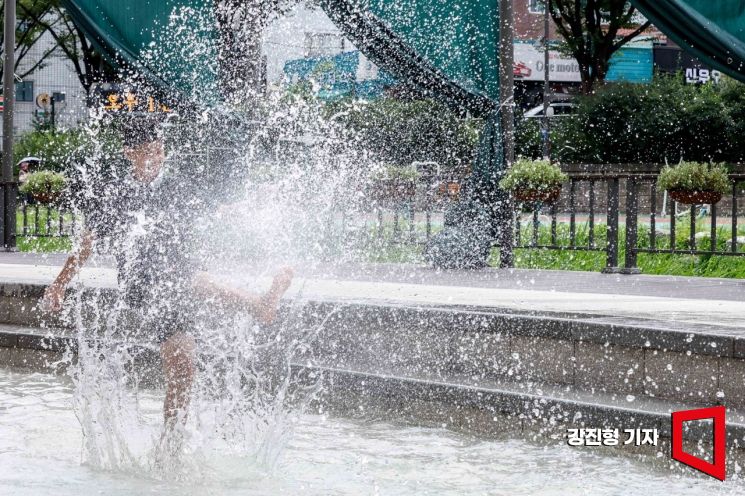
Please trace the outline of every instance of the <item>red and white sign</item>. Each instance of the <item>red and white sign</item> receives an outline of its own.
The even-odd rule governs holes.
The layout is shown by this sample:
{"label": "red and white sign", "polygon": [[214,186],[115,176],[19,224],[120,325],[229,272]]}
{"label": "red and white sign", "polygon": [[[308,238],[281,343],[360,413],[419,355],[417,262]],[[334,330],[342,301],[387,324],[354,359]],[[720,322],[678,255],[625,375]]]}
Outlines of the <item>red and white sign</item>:
{"label": "red and white sign", "polygon": [[[544,62],[545,54],[543,50],[539,50],[537,46],[531,43],[514,43],[514,76],[516,80],[529,81],[543,81],[545,76],[544,73]],[[549,75],[550,81],[561,82],[581,82],[581,76],[578,63],[574,58],[561,55],[558,51],[549,50]]]}

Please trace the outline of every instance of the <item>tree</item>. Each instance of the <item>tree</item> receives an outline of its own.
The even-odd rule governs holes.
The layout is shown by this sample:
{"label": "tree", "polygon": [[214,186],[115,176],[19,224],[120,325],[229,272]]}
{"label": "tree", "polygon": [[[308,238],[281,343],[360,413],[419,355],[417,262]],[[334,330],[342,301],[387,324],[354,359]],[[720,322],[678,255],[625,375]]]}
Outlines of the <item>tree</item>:
{"label": "tree", "polygon": [[[549,12],[563,40],[563,48],[577,60],[581,75],[583,93],[588,94],[593,92],[597,83],[604,83],[609,67],[609,62],[614,53],[648,28],[652,24],[648,21],[640,24],[636,21],[637,9],[626,0],[548,0]],[[621,28],[634,28],[631,32],[623,36],[618,36]]]}
{"label": "tree", "polygon": [[[47,30],[38,20],[48,15],[51,10],[52,6],[49,0],[17,0],[17,12],[15,54],[14,74],[19,78],[23,79],[36,70],[45,66],[48,59],[56,53],[57,47],[53,45],[45,49],[38,58],[29,62],[28,58],[32,51]],[[0,18],[4,18],[5,10],[5,1],[0,6]],[[0,57],[4,56],[5,45],[0,46]],[[3,75],[5,68],[0,65],[0,79]]]}
{"label": "tree", "polygon": [[92,45],[83,32],[72,20],[68,13],[61,6],[59,0],[38,0],[34,3],[46,5],[46,9],[30,8],[27,2],[19,2],[18,11],[21,16],[31,21],[53,37],[58,54],[64,56],[71,64],[84,90],[89,94],[94,83],[109,80],[116,76],[115,70]]}
{"label": "tree", "polygon": [[223,93],[228,101],[239,102],[247,98],[252,99],[263,92],[264,69],[262,60],[261,39],[263,31],[275,15],[283,14],[299,0],[214,0],[214,7],[220,34],[220,62]]}
{"label": "tree", "polygon": [[716,162],[741,163],[745,157],[745,147],[742,142],[738,118],[742,118],[745,107],[745,85],[729,82],[699,85],[686,84],[683,77],[657,75],[650,84],[617,83],[600,88],[593,94],[578,98],[576,111],[572,118],[562,120],[554,129],[552,140],[557,159],[563,163],[591,163],[614,164],[636,163],[655,164],[674,164],[681,160],[704,162]]}

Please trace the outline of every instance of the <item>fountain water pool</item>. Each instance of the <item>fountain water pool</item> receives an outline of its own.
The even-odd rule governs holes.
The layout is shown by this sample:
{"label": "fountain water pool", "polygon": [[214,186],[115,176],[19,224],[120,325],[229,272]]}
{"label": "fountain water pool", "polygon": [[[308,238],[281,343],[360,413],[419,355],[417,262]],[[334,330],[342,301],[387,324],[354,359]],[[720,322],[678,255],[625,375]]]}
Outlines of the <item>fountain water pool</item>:
{"label": "fountain water pool", "polygon": [[[607,456],[584,449],[573,449],[559,442],[539,444],[508,438],[483,440],[438,428],[411,427],[383,421],[348,420],[320,415],[300,416],[275,467],[264,466],[248,456],[216,450],[182,460],[188,470],[173,479],[153,471],[102,471],[81,463],[82,432],[72,409],[73,385],[63,377],[0,368],[0,493],[9,495],[152,494],[158,495],[183,494],[326,494],[492,494],[529,495],[590,494],[594,495],[659,494],[665,492],[678,495],[742,494],[742,483],[736,480],[723,483],[656,468],[645,461],[616,456]],[[157,430],[161,415],[160,393],[149,391],[140,398],[145,423]]]}

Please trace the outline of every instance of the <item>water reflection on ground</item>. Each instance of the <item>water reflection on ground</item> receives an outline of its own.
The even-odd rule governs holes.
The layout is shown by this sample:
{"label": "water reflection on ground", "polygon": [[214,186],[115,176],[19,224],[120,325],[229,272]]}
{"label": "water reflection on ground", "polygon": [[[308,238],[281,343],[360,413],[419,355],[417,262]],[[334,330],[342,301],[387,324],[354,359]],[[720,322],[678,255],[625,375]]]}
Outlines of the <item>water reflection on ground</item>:
{"label": "water reflection on ground", "polygon": [[[179,475],[180,480],[166,480],[138,471],[104,472],[81,464],[81,429],[71,407],[72,385],[65,378],[0,369],[0,495],[70,495],[93,494],[120,495],[149,494],[160,495],[183,494],[248,495],[294,494],[385,495],[427,494],[446,495],[478,494],[501,495],[634,495],[666,493],[680,495],[742,494],[743,486],[741,481],[719,482],[656,469],[643,462],[615,456],[606,456],[554,444],[543,446],[514,439],[482,440],[440,429],[407,427],[384,422],[352,421],[315,415],[301,416],[275,467],[262,466],[252,459],[239,453],[214,451],[185,459],[190,476]],[[146,393],[140,398],[144,420],[156,430],[160,420],[161,397],[156,393]]]}

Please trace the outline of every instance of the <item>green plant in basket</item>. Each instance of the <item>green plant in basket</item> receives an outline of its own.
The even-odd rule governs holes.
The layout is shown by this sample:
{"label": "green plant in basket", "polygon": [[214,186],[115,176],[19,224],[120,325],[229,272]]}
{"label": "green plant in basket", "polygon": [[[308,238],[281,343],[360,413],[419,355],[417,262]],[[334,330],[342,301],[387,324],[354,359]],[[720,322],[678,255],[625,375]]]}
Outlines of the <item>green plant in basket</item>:
{"label": "green plant in basket", "polygon": [[57,199],[65,188],[66,184],[66,179],[63,174],[47,170],[31,173],[25,182],[20,186],[19,191],[24,194],[30,194],[38,201],[44,203],[48,203]]}
{"label": "green plant in basket", "polygon": [[386,164],[372,174],[374,178],[380,180],[412,181],[419,180],[420,174],[414,166],[401,166]]}
{"label": "green plant in basket", "polygon": [[732,184],[729,179],[727,170],[723,164],[708,164],[697,162],[682,162],[676,166],[664,168],[659,175],[657,183],[659,188],[667,190],[672,198],[676,201],[687,204],[713,204],[721,200],[722,196],[731,189]]}
{"label": "green plant in basket", "polygon": [[385,165],[372,174],[373,181],[371,185],[372,191],[372,196],[379,201],[404,201],[413,199],[416,193],[416,182],[420,175],[414,166],[404,167],[392,165]]}
{"label": "green plant in basket", "polygon": [[568,180],[568,176],[562,172],[558,165],[554,164],[547,160],[518,160],[513,165],[499,184],[502,189],[510,191],[517,200],[527,202],[539,201],[545,203],[551,203],[557,200],[561,191],[562,184]]}

